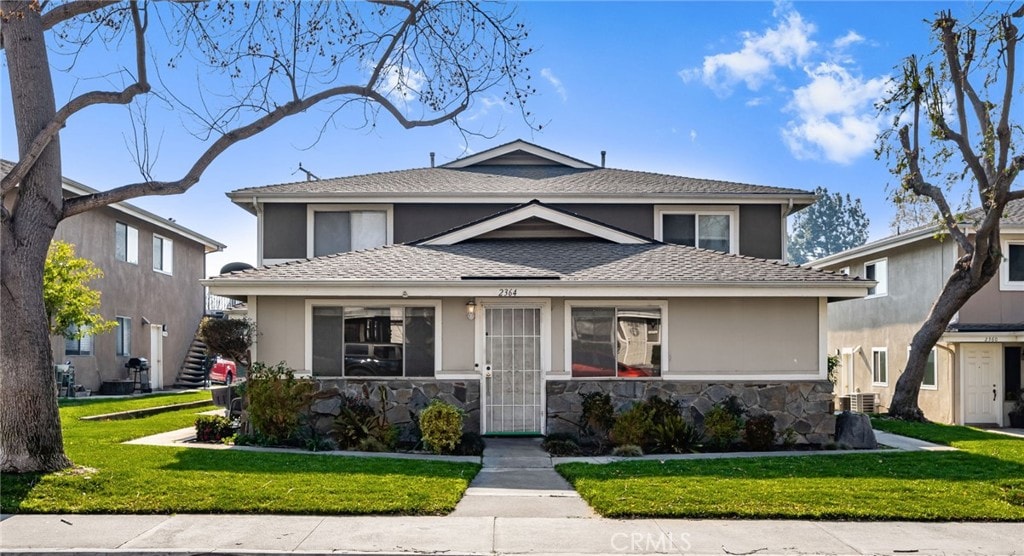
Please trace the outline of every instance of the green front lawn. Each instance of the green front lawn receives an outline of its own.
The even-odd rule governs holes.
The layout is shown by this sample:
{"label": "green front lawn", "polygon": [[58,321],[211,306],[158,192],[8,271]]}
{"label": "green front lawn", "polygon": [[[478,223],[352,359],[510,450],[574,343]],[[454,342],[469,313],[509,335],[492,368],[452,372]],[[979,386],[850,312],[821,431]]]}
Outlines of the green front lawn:
{"label": "green front lawn", "polygon": [[65,472],[42,475],[3,475],[0,491],[0,511],[7,513],[244,513],[361,514],[443,514],[451,511],[480,467],[474,464],[375,458],[370,459],[316,455],[305,453],[270,453],[127,445],[123,441],[193,425],[198,409],[186,409],[133,420],[82,422],[79,417],[208,398],[209,392],[202,393],[117,400],[70,400],[62,403],[61,413],[66,451],[79,467]]}
{"label": "green front lawn", "polygon": [[875,421],[876,428],[955,446],[960,452],[847,453],[832,455],[743,459],[652,461],[629,461],[607,465],[563,464],[556,468],[594,509],[605,517],[754,518],[891,520],[989,520],[1024,521],[1024,441],[964,427]]}

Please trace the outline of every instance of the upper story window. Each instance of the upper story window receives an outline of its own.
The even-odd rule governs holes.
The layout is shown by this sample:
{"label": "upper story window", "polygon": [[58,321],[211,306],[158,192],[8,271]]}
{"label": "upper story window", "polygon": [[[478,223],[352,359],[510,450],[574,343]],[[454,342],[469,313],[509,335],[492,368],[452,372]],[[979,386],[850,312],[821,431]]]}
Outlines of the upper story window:
{"label": "upper story window", "polygon": [[131,356],[131,318],[118,316],[116,318],[117,324],[116,335],[116,356]]}
{"label": "upper story window", "polygon": [[872,348],[872,381],[873,385],[887,386],[887,348]]}
{"label": "upper story window", "polygon": [[581,378],[608,377],[631,378],[661,376],[663,356],[662,343],[662,327],[663,311],[661,306],[611,306],[572,306],[570,312],[570,341],[571,351],[569,364],[572,376]]}
{"label": "upper story window", "polygon": [[655,239],[671,243],[730,253],[738,253],[738,208],[731,207],[660,206],[655,208]]}
{"label": "upper story window", "polygon": [[79,338],[75,338],[78,334],[78,328],[73,326],[67,332],[65,336],[65,355],[91,355],[93,348],[93,336],[87,332]]}
{"label": "upper story window", "polygon": [[391,243],[391,211],[389,206],[328,205],[320,206],[310,205],[308,209],[307,228],[307,256],[312,257],[384,246]]}
{"label": "upper story window", "polygon": [[153,234],[153,270],[168,274],[172,274],[173,260],[173,241],[169,239]]}
{"label": "upper story window", "polygon": [[115,257],[117,260],[124,261],[134,264],[138,264],[138,229],[120,222],[115,222]]}
{"label": "upper story window", "polygon": [[887,259],[879,259],[881,260],[872,261],[865,264],[865,272],[864,279],[876,281],[876,285],[868,290],[868,297],[886,296],[888,292],[888,284]]}
{"label": "upper story window", "polygon": [[1003,241],[1003,254],[1006,259],[1002,264],[1000,268],[1000,288],[1003,290],[1024,290],[1024,241]]}

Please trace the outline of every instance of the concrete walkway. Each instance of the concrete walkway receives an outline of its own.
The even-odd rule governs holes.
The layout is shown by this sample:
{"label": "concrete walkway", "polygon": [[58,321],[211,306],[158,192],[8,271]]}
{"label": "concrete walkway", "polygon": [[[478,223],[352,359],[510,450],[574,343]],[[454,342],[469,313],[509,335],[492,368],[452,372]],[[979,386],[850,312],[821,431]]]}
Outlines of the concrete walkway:
{"label": "concrete walkway", "polygon": [[956,554],[989,555],[1020,554],[1024,543],[1024,527],[1019,523],[820,522],[764,520],[638,520],[479,517],[357,517],[257,515],[15,515],[0,521],[0,550],[5,556],[51,554],[144,556],[202,554],[264,555],[271,554],[425,554],[466,555],[522,554],[616,554],[661,553],[697,555],[754,554],[825,554],[848,555],[885,554]]}
{"label": "concrete walkway", "polygon": [[483,456],[483,467],[472,482],[451,516],[456,517],[510,517],[593,518],[597,516],[569,484],[554,470],[551,457],[541,447],[541,438],[486,438]]}

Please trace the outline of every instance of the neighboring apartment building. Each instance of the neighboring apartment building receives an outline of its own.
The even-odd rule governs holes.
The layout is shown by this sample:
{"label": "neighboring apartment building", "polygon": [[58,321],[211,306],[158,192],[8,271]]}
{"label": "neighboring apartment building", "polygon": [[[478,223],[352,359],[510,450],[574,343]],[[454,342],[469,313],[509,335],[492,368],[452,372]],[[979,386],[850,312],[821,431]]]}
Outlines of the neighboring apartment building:
{"label": "neighboring apartment building", "polygon": [[[825,353],[827,299],[863,297],[872,282],[785,264],[786,215],[814,203],[814,194],[804,191],[605,168],[522,141],[516,141],[442,166],[243,189],[228,194],[234,202],[257,216],[260,268],[231,273],[206,281],[212,293],[244,300],[261,331],[253,358],[309,371],[327,388],[352,389],[369,380],[392,390],[391,401],[414,411],[436,396],[461,406],[470,414],[466,425],[485,434],[543,433],[574,428],[580,413],[580,392],[602,390],[611,393],[617,405],[658,394],[679,398],[696,418],[733,393],[750,408],[776,413],[780,430],[791,426],[808,441],[821,442],[833,431]],[[388,416],[409,419],[404,408]]]}
{"label": "neighboring apartment building", "polygon": [[[888,408],[898,378],[907,361],[910,341],[922,324],[962,252],[952,238],[941,239],[939,226],[929,226],[880,240],[812,262],[812,266],[878,281],[865,298],[837,302],[830,305],[828,350],[841,358],[837,393],[876,392],[882,411]],[[1006,424],[1010,404],[1005,398],[1021,388],[1024,339],[1024,201],[1010,202],[1001,221],[1002,261],[1000,273],[962,307],[930,356],[919,399],[920,406],[930,420],[951,423]],[[965,216],[965,230],[971,230],[972,211]]]}
{"label": "neighboring apartment building", "polygon": [[[125,365],[131,357],[145,357],[150,363],[149,384],[153,389],[172,386],[204,312],[204,287],[199,283],[206,275],[205,254],[224,249],[224,245],[174,222],[127,203],[123,202],[61,220],[55,232],[54,239],[74,244],[77,256],[91,260],[105,275],[89,284],[101,293],[100,314],[106,319],[118,323],[117,328],[104,334],[86,336],[78,341],[54,336],[52,345],[56,362],[72,361],[76,371],[76,383],[97,392],[105,381],[120,381],[129,377]],[[65,177],[63,185],[66,196],[81,195],[97,191]],[[6,174],[11,164],[4,160],[2,170]]]}

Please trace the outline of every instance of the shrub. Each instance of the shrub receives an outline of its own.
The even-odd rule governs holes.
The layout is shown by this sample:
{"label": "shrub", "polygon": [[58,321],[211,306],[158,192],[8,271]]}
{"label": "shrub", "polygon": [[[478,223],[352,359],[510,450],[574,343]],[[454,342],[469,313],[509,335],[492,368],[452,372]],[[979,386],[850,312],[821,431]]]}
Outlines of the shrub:
{"label": "shrub", "polygon": [[481,436],[474,432],[464,432],[454,452],[455,455],[477,456],[483,454],[484,446],[484,442]]}
{"label": "shrub", "polygon": [[643,451],[640,446],[631,444],[626,444],[615,447],[611,455],[623,457],[639,457],[643,455]]}
{"label": "shrub", "polygon": [[301,411],[306,408],[315,389],[315,383],[309,379],[296,379],[294,372],[282,362],[272,367],[256,361],[250,370],[245,390],[249,420],[253,430],[267,439],[270,444],[286,443],[295,439],[301,422]]}
{"label": "shrub", "polygon": [[594,436],[601,438],[606,436],[615,422],[614,409],[611,402],[610,394],[601,392],[592,392],[582,395],[582,420],[580,424],[581,434],[585,436]]}
{"label": "shrub", "polygon": [[681,417],[680,401],[676,400],[666,400],[658,396],[654,396],[646,400],[642,403],[650,415],[653,423],[660,423],[671,417]]}
{"label": "shrub", "polygon": [[704,435],[709,445],[719,450],[725,450],[739,438],[741,427],[741,419],[724,404],[717,404],[704,416]]}
{"label": "shrub", "polygon": [[552,457],[566,457],[577,456],[581,454],[580,447],[576,441],[569,439],[556,439],[552,440],[545,440],[542,446]]}
{"label": "shrub", "polygon": [[223,441],[223,439],[231,437],[235,432],[231,420],[223,416],[211,415],[201,415],[195,420],[196,440],[199,442],[218,443]]}
{"label": "shrub", "polygon": [[440,454],[453,452],[462,437],[463,413],[460,409],[448,403],[438,400],[434,400],[419,414],[419,424],[423,440],[428,448],[435,453]]}
{"label": "shrub", "polygon": [[637,403],[616,418],[610,434],[610,440],[615,446],[632,445],[641,446],[647,439],[653,425],[649,409],[642,403]]}
{"label": "shrub", "polygon": [[743,436],[748,446],[755,451],[767,451],[771,449],[775,442],[776,435],[774,430],[775,422],[775,417],[767,413],[748,418],[744,426],[744,431]]}
{"label": "shrub", "polygon": [[702,436],[698,429],[685,420],[680,414],[666,416],[660,421],[656,420],[650,431],[649,441],[646,445],[648,453],[685,453],[695,451],[701,444]]}

